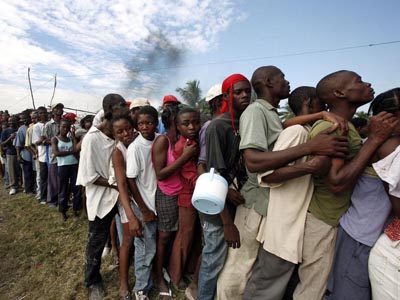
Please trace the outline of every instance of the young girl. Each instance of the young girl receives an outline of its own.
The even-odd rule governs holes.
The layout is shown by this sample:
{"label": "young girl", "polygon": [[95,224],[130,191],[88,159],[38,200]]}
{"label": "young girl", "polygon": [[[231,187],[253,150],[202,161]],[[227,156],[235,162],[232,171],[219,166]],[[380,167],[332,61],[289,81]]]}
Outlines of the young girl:
{"label": "young girl", "polygon": [[112,184],[116,183],[118,187],[119,195],[118,207],[123,229],[123,236],[122,243],[119,254],[120,260],[120,291],[119,289],[120,300],[131,300],[128,283],[128,274],[130,262],[129,255],[134,236],[142,236],[142,228],[133,211],[133,199],[129,197],[128,188],[126,178],[126,156],[127,148],[134,139],[132,121],[127,114],[114,116],[111,121],[112,127],[112,131],[117,143],[112,155],[112,168],[111,173],[114,172],[114,176],[111,176],[109,182]]}
{"label": "young girl", "polygon": [[[180,290],[185,290],[186,285],[182,277],[185,269],[189,261],[189,257],[192,247],[196,224],[198,224],[198,217],[196,209],[192,206],[191,199],[198,176],[197,169],[197,161],[198,151],[182,166],[179,173],[183,187],[178,196],[179,220],[179,228],[174,242],[169,267],[169,274],[174,285]],[[198,149],[197,144],[200,127],[200,115],[198,111],[192,108],[188,107],[180,110],[177,116],[176,124],[180,137],[175,146],[174,153],[175,158],[178,159],[183,156],[186,156],[185,151],[186,147],[192,147],[196,145],[196,150]],[[193,259],[197,261],[198,256]]]}
{"label": "young girl", "polygon": [[174,232],[178,230],[178,194],[182,189],[182,185],[178,171],[186,163],[197,153],[197,145],[194,144],[185,148],[184,152],[180,157],[176,158],[173,153],[175,144],[178,140],[175,122],[179,108],[175,106],[164,110],[161,117],[164,126],[166,130],[166,134],[161,135],[155,140],[152,150],[152,158],[157,180],[156,206],[158,217],[158,227],[157,248],[155,262],[155,280],[160,292],[159,296],[165,299],[171,299],[172,295],[170,290],[164,280],[162,271],[164,264],[166,246],[170,242]]}
{"label": "young girl", "polygon": [[60,126],[59,135],[51,138],[52,150],[57,160],[59,180],[58,201],[59,207],[59,211],[61,214],[64,221],[67,219],[66,213],[68,209],[69,190],[73,192],[73,206],[74,216],[78,216],[78,213],[81,208],[80,191],[80,187],[76,185],[77,174],[78,170],[78,161],[75,155],[77,153],[75,149],[75,139],[67,136],[71,128],[71,123],[66,119],[62,119],[60,122]]}

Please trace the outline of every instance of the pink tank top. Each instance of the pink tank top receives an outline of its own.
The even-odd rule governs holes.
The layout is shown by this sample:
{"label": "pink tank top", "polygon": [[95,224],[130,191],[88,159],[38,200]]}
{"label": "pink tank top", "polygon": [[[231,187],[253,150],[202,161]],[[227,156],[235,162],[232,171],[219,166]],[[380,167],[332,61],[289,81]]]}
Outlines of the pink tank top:
{"label": "pink tank top", "polygon": [[[165,194],[171,196],[177,195],[182,188],[183,187],[181,181],[179,173],[179,171],[175,171],[171,176],[166,179],[162,180],[158,180],[158,186],[161,191]],[[168,150],[167,153],[167,166],[171,164],[176,160],[173,154],[173,151],[171,143],[168,137],[166,136],[168,140],[169,144]]]}

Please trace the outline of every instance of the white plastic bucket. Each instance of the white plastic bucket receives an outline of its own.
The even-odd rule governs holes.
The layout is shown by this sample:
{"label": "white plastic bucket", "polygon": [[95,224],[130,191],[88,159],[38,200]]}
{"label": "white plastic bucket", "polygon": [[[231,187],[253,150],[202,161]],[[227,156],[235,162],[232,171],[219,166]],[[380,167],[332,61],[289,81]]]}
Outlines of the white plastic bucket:
{"label": "white plastic bucket", "polygon": [[195,208],[199,211],[205,214],[214,215],[219,214],[224,209],[225,201],[228,190],[228,184],[226,180],[221,176],[215,173],[215,169],[211,168],[209,173],[205,173],[199,176],[196,183],[192,198],[192,203]]}

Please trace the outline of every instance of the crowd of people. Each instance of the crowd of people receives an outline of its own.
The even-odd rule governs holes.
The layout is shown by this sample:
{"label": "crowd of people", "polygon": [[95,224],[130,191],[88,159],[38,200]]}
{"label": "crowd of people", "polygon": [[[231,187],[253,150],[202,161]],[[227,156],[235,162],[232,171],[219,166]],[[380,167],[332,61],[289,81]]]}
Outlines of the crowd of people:
{"label": "crowd of people", "polygon": [[[184,291],[187,299],[252,300],[256,299],[335,300],[400,299],[400,171],[400,88],[395,88],[375,97],[373,88],[355,72],[343,70],[332,73],[321,79],[315,87],[301,86],[290,92],[290,86],[283,72],[275,66],[264,66],[255,70],[250,81],[242,74],[233,74],[209,89],[206,97],[211,113],[207,121],[197,109],[184,105],[173,95],[164,96],[161,113],[157,111],[145,97],[127,101],[120,94],[108,94],[103,99],[102,108],[96,116],[87,115],[77,123],[75,113],[63,113],[64,105],[58,102],[50,111],[43,107],[10,116],[7,111],[1,113],[2,173],[11,196],[21,191],[34,195],[38,202],[58,209],[62,220],[68,220],[68,210],[71,206],[75,217],[85,210],[89,220],[84,279],[91,300],[105,298],[100,271],[102,256],[109,240],[118,235],[118,247],[114,247],[114,255],[118,257],[120,274],[119,293],[121,300],[145,300],[153,287],[157,287],[158,299],[174,299],[173,291]],[[212,215],[197,211],[191,201],[198,177],[213,168],[227,181],[229,187],[222,213]],[[282,121],[278,112],[279,102],[286,98],[295,117]],[[354,118],[357,108],[370,102],[371,117],[367,120]],[[129,278],[129,268],[133,263],[135,280]]]}

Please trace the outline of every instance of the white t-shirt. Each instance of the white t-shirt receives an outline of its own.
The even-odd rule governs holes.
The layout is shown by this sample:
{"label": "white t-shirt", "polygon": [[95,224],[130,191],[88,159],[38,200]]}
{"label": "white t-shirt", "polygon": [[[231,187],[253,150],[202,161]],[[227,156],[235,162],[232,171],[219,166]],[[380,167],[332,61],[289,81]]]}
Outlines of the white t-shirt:
{"label": "white t-shirt", "polygon": [[[36,143],[37,141],[41,140],[42,135],[42,131],[44,127],[45,124],[40,122],[37,122],[37,123],[33,125],[32,134],[32,143]],[[39,145],[38,147],[37,145],[38,152],[38,156],[39,162],[41,162],[45,163],[46,161],[46,151],[45,146]]]}
{"label": "white t-shirt", "polygon": [[128,148],[127,155],[127,167],[126,174],[128,178],[135,178],[138,189],[142,197],[144,202],[150,210],[152,210],[156,215],[155,200],[155,196],[157,185],[156,175],[153,166],[151,156],[151,151],[153,142],[146,139],[140,134]]}
{"label": "white t-shirt", "polygon": [[109,213],[116,204],[119,194],[115,189],[94,184],[95,181],[100,177],[107,179],[110,177],[110,164],[112,152],[115,146],[115,141],[107,136],[94,126],[92,126],[86,135],[82,142],[77,180],[76,184],[78,184],[86,187],[87,208],[88,218],[92,222],[96,216],[101,219]]}

